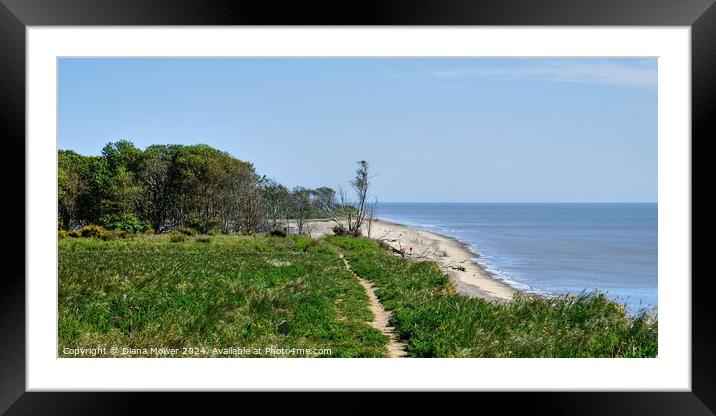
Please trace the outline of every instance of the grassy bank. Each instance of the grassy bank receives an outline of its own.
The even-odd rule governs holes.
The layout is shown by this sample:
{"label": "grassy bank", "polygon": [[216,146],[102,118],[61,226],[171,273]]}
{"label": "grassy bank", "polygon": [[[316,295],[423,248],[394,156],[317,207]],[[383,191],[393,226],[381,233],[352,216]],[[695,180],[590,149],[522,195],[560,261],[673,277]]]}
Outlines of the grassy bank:
{"label": "grassy bank", "polygon": [[[65,348],[120,347],[118,354],[109,353],[103,356],[153,356],[152,352],[142,351],[153,347],[178,348],[177,353],[168,356],[217,356],[213,349],[243,348],[264,350],[271,347],[309,349],[317,356],[345,357],[384,356],[387,338],[367,324],[371,319],[367,295],[326,242],[293,236],[288,238],[227,236],[205,237],[188,237],[182,242],[172,242],[167,234],[106,241],[93,238],[64,238],[59,244],[59,356],[74,356],[63,353]],[[121,348],[133,348],[129,355],[122,355]],[[242,351],[241,356],[260,356]],[[282,356],[307,356],[290,353]]]}
{"label": "grassy bank", "polygon": [[[627,317],[622,307],[596,294],[555,299],[519,297],[509,304],[495,304],[453,293],[448,277],[433,262],[408,260],[394,255],[371,240],[332,236],[318,241],[306,237],[212,236],[141,235],[126,239],[66,238],[59,241],[59,356],[78,356],[64,349],[108,348],[102,356],[157,356],[150,348],[178,349],[160,356],[290,356],[385,357],[388,338],[367,324],[372,318],[366,293],[338,256],[337,249],[343,252],[355,273],[373,283],[383,306],[393,312],[392,323],[412,357],[654,357],[657,353],[657,323],[643,316]],[[266,353],[266,348],[305,350],[309,352]],[[112,354],[110,347],[121,348]],[[230,348],[243,348],[238,353]]]}
{"label": "grassy bank", "polygon": [[495,304],[453,293],[450,289],[448,277],[432,262],[415,262],[392,255],[371,240],[332,236],[327,240],[343,249],[355,273],[373,282],[377,288],[377,294],[386,309],[393,311],[392,323],[402,339],[407,340],[408,355],[420,357],[654,357],[657,353],[657,323],[643,315],[632,318],[625,315],[623,308],[598,294],[552,299],[519,297],[509,304]]}

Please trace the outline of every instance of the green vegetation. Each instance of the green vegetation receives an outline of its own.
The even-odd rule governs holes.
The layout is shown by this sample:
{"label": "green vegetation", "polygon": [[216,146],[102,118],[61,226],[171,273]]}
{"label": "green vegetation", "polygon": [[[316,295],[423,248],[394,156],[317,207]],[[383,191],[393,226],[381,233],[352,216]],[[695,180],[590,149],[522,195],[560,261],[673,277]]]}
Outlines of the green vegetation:
{"label": "green vegetation", "polygon": [[655,357],[657,353],[657,322],[643,314],[636,317],[627,317],[623,307],[608,300],[604,295],[595,293],[551,299],[532,297],[518,297],[509,304],[496,304],[450,292],[449,278],[432,262],[415,262],[392,255],[371,240],[332,236],[327,240],[342,248],[355,273],[371,281],[377,288],[376,293],[386,309],[393,312],[392,323],[402,339],[407,340],[407,351],[410,356],[423,357]]}
{"label": "green vegetation", "polygon": [[355,208],[345,201],[338,203],[334,189],[326,187],[312,189],[297,187],[292,190],[257,173],[252,164],[206,145],[152,145],[143,150],[136,148],[130,141],[109,142],[103,149],[101,156],[84,156],[70,150],[59,150],[58,155],[58,228],[72,230],[93,224],[101,225],[106,229],[140,233],[149,230],[164,232],[179,227],[192,228],[203,234],[218,234],[234,232],[244,234],[288,228],[289,219],[296,219],[301,225],[307,218],[324,218],[350,214],[363,207]]}
{"label": "green vegetation", "polygon": [[148,221],[139,219],[135,214],[127,213],[122,213],[120,214],[111,214],[105,215],[99,218],[98,223],[100,225],[107,229],[125,231],[131,233],[140,233],[152,228]]}
{"label": "green vegetation", "polygon": [[[295,235],[284,237],[240,236],[213,236],[210,244],[202,243],[204,236],[192,237],[177,233],[170,235],[139,235],[131,239],[65,238],[59,241],[59,355],[65,357],[64,348],[122,347],[139,349],[152,347],[188,349],[197,356],[218,356],[211,353],[214,348],[286,348],[331,349],[317,356],[343,357],[380,357],[386,354],[387,337],[366,323],[372,319],[367,294],[338,257],[332,246],[325,242]],[[154,356],[139,350],[126,356]],[[183,238],[173,243],[175,234]],[[180,351],[172,356],[188,356]],[[239,356],[258,356],[251,353]]]}
{"label": "green vegetation", "polygon": [[[655,357],[657,353],[657,322],[644,316],[628,317],[622,307],[595,293],[554,299],[519,297],[509,304],[491,303],[457,294],[451,289],[449,279],[434,262],[408,260],[392,254],[371,240],[337,235],[321,240],[300,236],[191,236],[176,232],[158,235],[136,235],[131,238],[102,239],[102,230],[92,227],[101,237],[60,239],[59,248],[59,354],[64,357],[63,348],[125,347],[139,349],[125,356],[155,356],[141,348],[197,348],[196,356],[217,356],[210,351],[216,348],[296,348],[332,350],[316,356],[345,357],[385,357],[387,338],[367,323],[372,319],[365,291],[343,265],[337,251],[342,251],[356,274],[372,282],[384,307],[393,312],[392,324],[406,344],[409,357]],[[242,353],[234,356],[268,356]],[[173,356],[188,356],[180,351]]]}
{"label": "green vegetation", "polygon": [[185,236],[186,235],[176,231],[169,234],[170,240],[172,242],[177,243],[187,241]]}

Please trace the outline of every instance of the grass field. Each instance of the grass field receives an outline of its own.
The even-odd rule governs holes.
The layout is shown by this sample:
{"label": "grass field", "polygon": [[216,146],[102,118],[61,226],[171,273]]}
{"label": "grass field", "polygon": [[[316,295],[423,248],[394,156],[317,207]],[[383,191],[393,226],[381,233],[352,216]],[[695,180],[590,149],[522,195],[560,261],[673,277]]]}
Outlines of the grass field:
{"label": "grass field", "polygon": [[[180,349],[170,356],[215,356],[212,349],[248,348],[252,353],[240,356],[267,356],[254,354],[253,349],[284,348],[310,349],[319,356],[344,357],[384,357],[387,338],[365,322],[371,319],[367,295],[327,243],[307,238],[216,236],[207,243],[193,237],[179,243],[171,242],[166,234],[109,241],[81,238],[63,238],[59,244],[59,354],[64,357],[63,348],[123,347],[136,349],[126,356],[153,356],[140,349],[156,347]],[[290,353],[270,356],[307,356]],[[330,349],[330,354],[320,350]]]}
{"label": "grass field", "polygon": [[[510,304],[494,304],[452,293],[448,279],[434,263],[409,261],[391,254],[370,240],[333,236],[321,241],[303,237],[226,236],[190,237],[181,242],[172,242],[167,234],[106,241],[93,238],[63,238],[59,244],[59,356],[74,356],[64,349],[125,347],[135,349],[105,356],[155,356],[149,348],[175,348],[178,352],[162,356],[282,356],[379,357],[386,355],[387,337],[367,324],[372,318],[366,293],[340,260],[336,250],[342,250],[355,273],[373,283],[384,308],[393,312],[392,324],[406,343],[408,355],[415,357],[654,357],[657,353],[657,322],[644,316],[626,317],[622,307],[597,294],[556,299],[518,298]],[[308,350],[312,353],[256,354],[271,347],[288,351],[293,348]],[[245,347],[240,354],[220,350]]]}

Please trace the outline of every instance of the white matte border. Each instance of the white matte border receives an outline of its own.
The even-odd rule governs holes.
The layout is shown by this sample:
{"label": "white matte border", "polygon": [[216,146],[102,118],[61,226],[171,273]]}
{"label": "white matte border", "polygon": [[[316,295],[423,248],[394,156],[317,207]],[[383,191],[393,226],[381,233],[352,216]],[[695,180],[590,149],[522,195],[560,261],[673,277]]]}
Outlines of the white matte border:
{"label": "white matte border", "polygon": [[[180,27],[27,27],[27,134],[26,201],[27,391],[72,390],[376,390],[380,389],[513,390],[690,391],[691,387],[691,290],[690,27],[657,28],[553,27],[390,28]],[[642,56],[658,57],[658,137],[659,357],[652,359],[283,359],[222,358],[92,359],[57,358],[56,122],[57,58],[63,56],[462,56],[619,57]]]}

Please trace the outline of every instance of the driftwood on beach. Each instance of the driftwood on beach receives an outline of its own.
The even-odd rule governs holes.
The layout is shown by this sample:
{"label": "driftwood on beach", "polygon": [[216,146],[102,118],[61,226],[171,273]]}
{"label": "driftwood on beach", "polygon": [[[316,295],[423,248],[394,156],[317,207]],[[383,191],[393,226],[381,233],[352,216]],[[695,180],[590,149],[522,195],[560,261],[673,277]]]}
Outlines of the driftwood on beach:
{"label": "driftwood on beach", "polygon": [[405,257],[405,250],[401,248],[402,249],[398,249],[392,246],[384,241],[380,240],[378,240],[378,244],[382,247],[390,250],[394,253],[401,255],[401,257]]}

